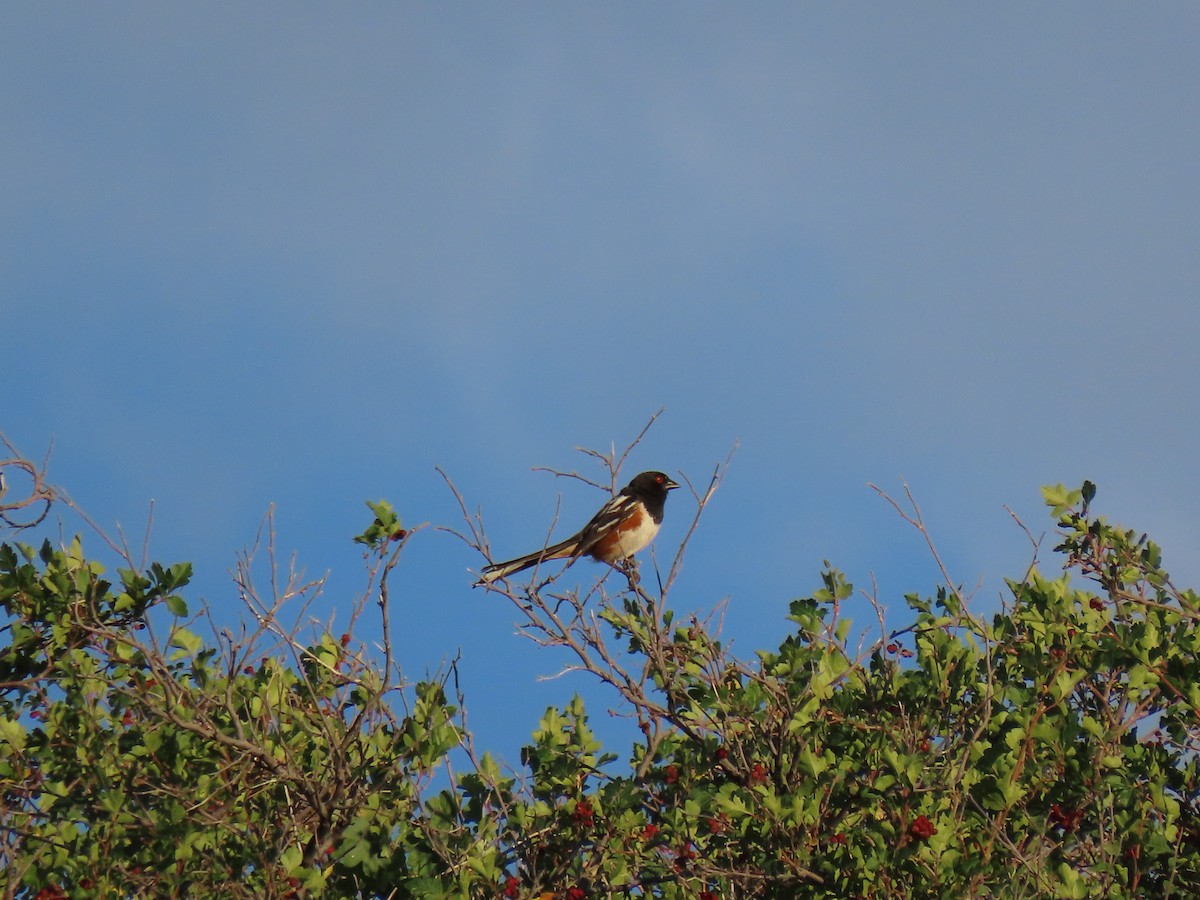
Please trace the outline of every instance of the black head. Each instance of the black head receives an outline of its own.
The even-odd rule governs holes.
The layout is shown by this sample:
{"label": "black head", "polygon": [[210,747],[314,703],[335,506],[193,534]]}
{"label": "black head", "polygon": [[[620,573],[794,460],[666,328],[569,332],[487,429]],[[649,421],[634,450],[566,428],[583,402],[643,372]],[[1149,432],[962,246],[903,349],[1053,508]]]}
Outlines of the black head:
{"label": "black head", "polygon": [[662,472],[654,471],[647,471],[637,475],[622,493],[665,498],[668,492],[681,486]]}

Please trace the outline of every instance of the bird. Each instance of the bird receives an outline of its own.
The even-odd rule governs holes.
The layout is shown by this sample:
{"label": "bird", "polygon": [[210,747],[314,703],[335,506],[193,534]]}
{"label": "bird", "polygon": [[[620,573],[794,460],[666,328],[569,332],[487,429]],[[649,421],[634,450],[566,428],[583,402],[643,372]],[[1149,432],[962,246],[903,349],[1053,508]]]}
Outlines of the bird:
{"label": "bird", "polygon": [[558,543],[508,561],[489,564],[483,568],[477,585],[484,585],[524,570],[547,560],[568,558],[568,565],[585,555],[610,565],[631,557],[651,543],[661,527],[668,492],[681,486],[660,471],[647,471],[639,474],[625,487],[605,504],[579,532]]}

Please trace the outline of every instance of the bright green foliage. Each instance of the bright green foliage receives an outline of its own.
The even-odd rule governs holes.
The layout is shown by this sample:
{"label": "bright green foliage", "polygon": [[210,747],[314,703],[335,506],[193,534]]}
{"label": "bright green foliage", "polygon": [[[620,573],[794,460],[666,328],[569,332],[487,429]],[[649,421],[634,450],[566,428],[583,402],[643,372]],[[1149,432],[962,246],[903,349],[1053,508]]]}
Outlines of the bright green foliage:
{"label": "bright green foliage", "polygon": [[[1011,596],[1001,613],[979,618],[952,587],[908,599],[908,625],[858,653],[841,610],[853,588],[831,568],[811,597],[790,603],[793,632],[779,648],[748,661],[732,657],[705,621],[679,621],[634,582],[615,596],[551,595],[536,584],[512,595],[527,634],[573,652],[575,665],[601,678],[644,734],[623,765],[601,750],[579,699],[543,714],[515,773],[473,750],[442,679],[406,686],[348,635],[317,634],[304,642],[260,612],[260,630],[237,642],[205,641],[185,618],[188,566],[119,572],[116,587],[79,547],[0,547],[0,599],[8,618],[0,645],[0,881],[13,896],[242,896],[791,898],[796,897],[1187,897],[1200,895],[1200,817],[1197,772],[1200,731],[1200,599],[1171,585],[1156,545],[1090,514],[1095,487],[1047,489],[1044,495],[1061,531],[1062,572],[1033,571],[1009,585]],[[361,541],[379,566],[371,598],[386,600],[386,577],[406,537],[389,505],[381,503]],[[456,752],[455,780],[434,779]]]}
{"label": "bright green foliage", "polygon": [[378,502],[366,501],[367,507],[375,514],[375,518],[363,533],[354,537],[354,541],[365,545],[372,550],[378,550],[392,540],[402,539],[406,533],[403,528],[399,517],[390,503],[384,500]]}

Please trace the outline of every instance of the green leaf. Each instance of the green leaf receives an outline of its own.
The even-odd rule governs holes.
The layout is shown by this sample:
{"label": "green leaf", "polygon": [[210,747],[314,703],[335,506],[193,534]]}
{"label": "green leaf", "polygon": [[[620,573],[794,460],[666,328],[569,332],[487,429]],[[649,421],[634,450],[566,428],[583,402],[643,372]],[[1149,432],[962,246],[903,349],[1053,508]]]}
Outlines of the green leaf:
{"label": "green leaf", "polygon": [[178,648],[193,656],[203,646],[203,642],[201,638],[193,633],[185,629],[180,628],[175,630],[171,633],[170,640],[170,646]]}
{"label": "green leaf", "polygon": [[20,750],[24,747],[26,735],[25,731],[20,722],[5,716],[0,716],[0,742],[15,750]]}
{"label": "green leaf", "polygon": [[386,546],[389,541],[405,537],[401,520],[390,503],[385,500],[381,500],[377,502],[365,501],[366,505],[375,515],[374,519],[364,532],[354,537],[354,542],[363,544],[372,549],[379,550]]}
{"label": "green leaf", "polygon": [[166,607],[171,614],[177,617],[186,617],[188,614],[188,608],[186,603],[183,598],[177,595],[171,595],[165,598]]}
{"label": "green leaf", "polygon": [[1096,485],[1089,480],[1085,480],[1082,485],[1080,493],[1084,503],[1090,505],[1096,494]]}

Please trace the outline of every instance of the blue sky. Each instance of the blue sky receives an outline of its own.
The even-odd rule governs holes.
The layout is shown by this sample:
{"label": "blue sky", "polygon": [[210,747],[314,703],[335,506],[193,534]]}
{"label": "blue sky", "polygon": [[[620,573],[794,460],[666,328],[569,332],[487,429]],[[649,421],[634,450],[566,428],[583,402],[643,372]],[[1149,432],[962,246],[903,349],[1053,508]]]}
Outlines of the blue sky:
{"label": "blue sky", "polygon": [[[584,465],[574,448],[625,444],[660,406],[667,409],[629,465],[703,478],[739,442],[729,475],[694,540],[671,604],[684,613],[729,599],[725,634],[744,655],[782,638],[787,600],[813,590],[824,558],[864,586],[874,576],[899,625],[905,591],[932,592],[938,575],[918,539],[865,485],[912,485],[952,574],[994,606],[1004,578],[1022,573],[1030,548],[1004,507],[1044,532],[1039,484],[1095,480],[1100,511],[1156,537],[1179,581],[1199,582],[1200,488],[1194,475],[1200,330],[1200,9],[1191,4],[780,4],[244,5],[9,6],[0,12],[0,430],[34,456],[53,442],[52,473],[96,519],[138,533],[154,499],[153,555],[196,562],[196,591],[224,616],[238,611],[226,572],[274,502],[281,545],[314,575],[331,572],[323,612],[345,610],[362,577],[354,535],[367,523],[363,499],[388,497],[408,521],[456,526],[456,505],[433,469],[441,465],[486,519],[494,548],[515,555],[539,544],[561,498],[563,530],[584,522],[602,498],[530,469]],[[607,699],[578,677],[539,683],[563,661],[513,636],[511,610],[469,584],[481,561],[445,533],[414,539],[398,585],[397,643],[413,678],[462,651],[462,681],[480,741],[512,760],[544,706],[584,690],[599,721]],[[691,510],[678,492],[671,500],[659,552],[675,548]]]}

